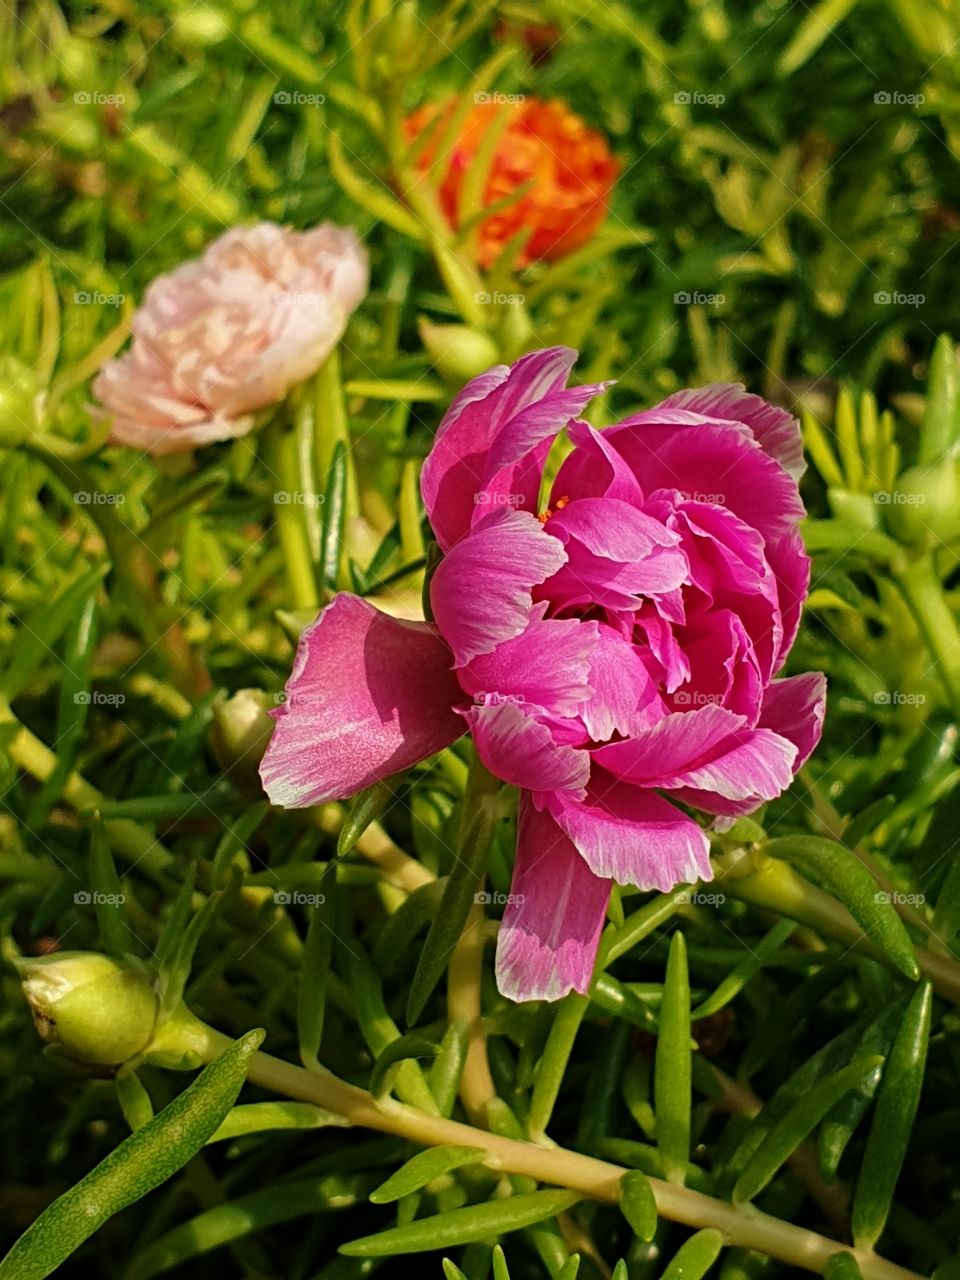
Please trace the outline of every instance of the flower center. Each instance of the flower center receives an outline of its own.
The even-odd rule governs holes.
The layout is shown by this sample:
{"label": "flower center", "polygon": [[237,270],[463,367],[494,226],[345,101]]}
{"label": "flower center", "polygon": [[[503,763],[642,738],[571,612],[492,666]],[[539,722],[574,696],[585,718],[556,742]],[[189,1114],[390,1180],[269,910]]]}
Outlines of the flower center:
{"label": "flower center", "polygon": [[541,524],[545,524],[555,512],[563,509],[570,501],[569,496],[564,496],[556,500],[554,508],[547,507],[544,511],[538,514],[537,519]]}

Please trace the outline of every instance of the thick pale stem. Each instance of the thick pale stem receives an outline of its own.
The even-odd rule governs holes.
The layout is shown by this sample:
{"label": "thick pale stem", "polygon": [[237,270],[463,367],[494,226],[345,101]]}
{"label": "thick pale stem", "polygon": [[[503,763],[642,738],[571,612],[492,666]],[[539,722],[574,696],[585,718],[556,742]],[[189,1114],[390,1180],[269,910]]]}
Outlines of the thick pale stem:
{"label": "thick pale stem", "polygon": [[[402,851],[378,823],[374,822],[360,836],[353,848],[380,869],[388,883],[408,894],[425,885],[433,882],[436,878],[428,868]],[[328,804],[313,811],[314,819],[319,827],[329,835],[338,835],[343,826],[345,816],[343,806],[335,804]]]}
{"label": "thick pale stem", "polygon": [[483,1126],[487,1125],[487,1109],[496,1092],[489,1066],[485,1029],[482,1022],[481,985],[485,932],[483,907],[474,903],[451,960],[448,975],[448,1014],[452,1025],[462,1029],[466,1037],[466,1053],[459,1088],[459,1096],[472,1122]]}
{"label": "thick pale stem", "polygon": [[[312,1072],[259,1052],[253,1060],[249,1080],[275,1092],[311,1103],[344,1116],[352,1124],[399,1136],[425,1146],[462,1145],[484,1149],[490,1167],[512,1175],[531,1177],[543,1184],[570,1188],[592,1199],[616,1204],[621,1180],[627,1170],[617,1165],[564,1149],[513,1140],[470,1125],[428,1114],[389,1098],[376,1102],[370,1094],[326,1072]],[[650,1182],[659,1216],[695,1229],[714,1228],[722,1232],[727,1244],[756,1251],[788,1264],[821,1274],[830,1258],[840,1252],[850,1253],[858,1263],[863,1280],[919,1280],[918,1275],[868,1252],[850,1247],[806,1229],[776,1219],[751,1208],[739,1209],[724,1201],[651,1177]],[[206,1061],[213,1061],[233,1042],[193,1018],[179,1021],[180,1036]]]}
{"label": "thick pale stem", "polygon": [[[451,958],[448,974],[448,1015],[450,1020],[466,1037],[466,1056],[458,1093],[470,1119],[476,1124],[486,1125],[488,1104],[497,1096],[489,1065],[486,1034],[482,1019],[482,987],[485,915],[480,900],[475,900]],[[469,835],[478,821],[482,824],[476,844],[480,864],[477,869],[478,886],[482,887],[489,847],[498,813],[498,793],[501,785],[474,755],[470,764],[460,821],[460,844],[462,857],[469,858]]]}

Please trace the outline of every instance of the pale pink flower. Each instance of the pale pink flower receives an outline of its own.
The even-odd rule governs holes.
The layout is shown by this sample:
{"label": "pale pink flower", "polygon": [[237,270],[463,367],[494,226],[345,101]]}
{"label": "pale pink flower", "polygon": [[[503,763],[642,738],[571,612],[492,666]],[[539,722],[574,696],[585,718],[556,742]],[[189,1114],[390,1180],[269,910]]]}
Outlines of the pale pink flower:
{"label": "pale pink flower", "polygon": [[349,317],[368,290],[367,253],[352,230],[327,223],[306,232],[293,232],[271,222],[229,230],[208,246],[201,257],[153,280],[132,322],[133,343],[127,352],[103,366],[94,384],[94,394],[112,420],[111,442],[139,447],[157,455],[187,451],[196,446],[240,436],[252,429],[255,412],[283,400],[289,389],[314,374],[340,339]]}

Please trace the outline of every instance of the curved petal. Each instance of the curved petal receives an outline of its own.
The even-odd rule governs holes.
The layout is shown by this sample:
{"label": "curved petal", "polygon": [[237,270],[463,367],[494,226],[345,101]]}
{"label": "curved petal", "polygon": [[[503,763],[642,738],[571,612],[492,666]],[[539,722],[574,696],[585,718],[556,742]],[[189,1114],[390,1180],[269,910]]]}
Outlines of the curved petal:
{"label": "curved petal", "polygon": [[594,875],[549,813],[538,811],[527,794],[521,795],[517,851],[510,897],[499,931],[496,964],[497,987],[506,998],[518,1001],[538,999],[554,1001],[574,990],[584,994],[588,991],[610,891],[609,881]]}
{"label": "curved petal", "polygon": [[606,432],[600,431],[587,422],[578,419],[568,427],[568,436],[574,448],[561,465],[551,492],[550,506],[554,507],[558,500],[575,498],[606,497],[624,500],[638,507],[642,505],[643,495],[640,484],[625,461],[611,445]]}
{"label": "curved petal", "polygon": [[602,746],[591,753],[594,761],[618,777],[642,786],[660,787],[663,778],[672,776],[710,758],[746,724],[745,718],[714,703],[695,709],[667,714],[651,728],[627,740]]}
{"label": "curved petal", "polygon": [[776,798],[789,787],[793,778],[797,749],[793,742],[769,729],[745,729],[737,732],[713,757],[662,781],[659,785],[666,789],[691,788],[732,801],[753,800],[760,802]]}
{"label": "curved petal", "polygon": [[590,677],[592,658],[598,639],[598,623],[576,619],[546,619],[547,604],[536,604],[525,629],[517,636],[498,645],[492,653],[482,655],[457,671],[463,688],[481,703],[493,695],[505,696],[507,700],[517,700],[556,717],[576,716],[580,704],[590,696],[592,681]]}
{"label": "curved petal", "polygon": [[591,386],[566,389],[566,382],[578,353],[559,347],[531,353],[508,368],[499,365],[472,381],[456,399],[441,424],[421,474],[421,491],[430,522],[441,548],[448,551],[492,507],[507,506],[530,511],[535,509],[545,457],[552,439],[603,388]]}
{"label": "curved petal", "polygon": [[778,652],[774,662],[774,674],[781,669],[796,637],[799,628],[802,610],[808,594],[811,572],[811,561],[805,550],[803,540],[799,530],[794,530],[776,542],[767,542],[765,554],[777,578],[778,598],[782,623],[782,635]]}
{"label": "curved petal", "polygon": [[582,792],[590,773],[590,758],[587,752],[569,745],[557,745],[549,727],[533,718],[513,702],[496,702],[467,708],[462,714],[469,724],[478,755],[485,766],[492,774],[510,784],[539,791],[568,790]]}
{"label": "curved petal", "polygon": [[502,510],[493,512],[444,556],[431,579],[430,596],[432,611],[438,627],[455,655],[455,666],[462,666],[483,654],[491,653],[499,644],[520,634],[527,625],[533,605],[532,588],[556,572],[567,558],[560,541],[546,534],[534,516],[526,512]]}
{"label": "curved petal", "polygon": [[661,522],[621,500],[609,498],[576,499],[549,516],[544,528],[565,545],[568,563],[545,585],[542,595],[561,607],[593,603],[612,609],[638,608],[643,596],[671,593],[687,580],[689,567],[678,536]]}
{"label": "curved petal", "polygon": [[[826,679],[820,673],[811,673],[772,682],[765,691],[759,722],[760,727],[791,743],[797,751],[790,768],[794,777],[815,748],[821,735],[826,705]],[[733,799],[713,791],[702,790],[695,787],[680,787],[671,791],[674,798],[697,809],[727,818],[750,814],[772,796],[754,793],[740,799]]]}
{"label": "curved petal", "polygon": [[793,764],[794,773],[803,766],[820,740],[826,709],[826,677],[819,673],[808,673],[772,682],[765,691],[759,724],[790,740],[796,746],[798,754]]}
{"label": "curved petal", "polygon": [[648,412],[651,421],[665,422],[665,413],[679,409],[709,420],[717,420],[746,425],[765,451],[782,465],[795,479],[799,479],[805,469],[801,432],[798,420],[787,410],[769,403],[759,396],[747,392],[742,384],[717,383],[700,388],[682,390],[667,398]]}
{"label": "curved petal", "polygon": [[293,670],[286,686],[287,701],[273,713],[277,722],[259,772],[270,801],[286,807],[301,807],[346,797],[416,763],[455,741],[463,732],[463,720],[453,709],[464,697],[450,668],[451,654],[435,629],[427,624],[396,619],[381,613],[359,597],[340,593],[301,635]]}
{"label": "curved petal", "polygon": [[678,884],[713,878],[709,857],[709,841],[703,829],[654,791],[632,786],[598,770],[593,774],[583,802],[568,795],[552,795],[545,801],[550,812],[595,874],[644,890],[669,891]]}
{"label": "curved petal", "polygon": [[591,739],[596,742],[605,742],[617,735],[629,737],[649,727],[663,714],[665,709],[654,681],[643,662],[637,647],[608,625],[600,624],[599,639],[590,658],[589,677],[592,692],[579,708],[579,714]]}
{"label": "curved petal", "polygon": [[776,578],[783,632],[774,669],[778,669],[794,638],[809,577],[809,563],[797,527],[805,512],[795,480],[758,445],[746,428],[741,431],[714,425],[653,425],[643,413],[604,432],[650,492],[656,489],[676,489],[691,497],[709,496],[763,536],[765,556]]}
{"label": "curved petal", "polygon": [[748,727],[757,727],[764,693],[764,681],[752,643],[737,615],[726,609],[713,609],[693,616],[681,633],[681,643],[690,667],[690,677],[665,700],[672,709],[694,709],[713,703],[745,716]]}

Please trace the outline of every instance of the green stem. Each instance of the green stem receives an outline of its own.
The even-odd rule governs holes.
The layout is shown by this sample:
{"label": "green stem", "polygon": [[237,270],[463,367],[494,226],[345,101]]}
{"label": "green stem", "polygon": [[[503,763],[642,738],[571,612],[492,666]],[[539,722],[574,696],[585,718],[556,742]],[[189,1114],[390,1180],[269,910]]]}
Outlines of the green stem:
{"label": "green stem", "polygon": [[349,427],[343,395],[339,349],[335,348],[316,374],[314,380],[315,452],[318,490],[324,489],[337,443],[343,442],[347,461],[345,511],[347,526],[359,515],[360,509],[356,471],[353,458]]}
{"label": "green stem", "polygon": [[551,1028],[540,1062],[531,1096],[527,1130],[532,1141],[543,1142],[556,1103],[575,1040],[590,1002],[589,997],[571,993],[561,1002]]}
{"label": "green stem", "polygon": [[316,611],[319,607],[320,599],[302,506],[297,500],[299,493],[297,441],[293,434],[286,433],[275,436],[270,461],[281,487],[277,496],[282,494],[285,500],[276,502],[274,510],[286,571],[294,606],[297,610]]}
{"label": "green stem", "polygon": [[960,712],[960,628],[946,600],[941,580],[931,551],[919,556],[894,576],[920,631],[948,697],[955,711]]}
{"label": "green stem", "polygon": [[[747,852],[741,861],[719,876],[716,883],[733,896],[809,926],[819,933],[856,949],[881,963],[887,963],[883,953],[875,946],[846,909],[835,899],[796,873],[790,865],[773,858],[766,858],[760,867],[743,873],[740,866],[755,865]],[[920,971],[931,981],[937,993],[954,1003],[960,1003],[960,965],[954,960],[918,946],[915,952]]]}
{"label": "green stem", "polygon": [[[590,1199],[616,1204],[625,1168],[569,1150],[510,1139],[470,1125],[429,1114],[390,1098],[375,1100],[370,1094],[327,1072],[308,1071],[267,1054],[255,1054],[248,1079],[264,1088],[335,1112],[354,1125],[396,1135],[425,1146],[464,1145],[485,1150],[488,1166],[514,1176],[527,1176],[549,1186],[567,1187]],[[650,1176],[649,1181],[660,1217],[697,1229],[714,1228],[722,1232],[727,1245],[755,1251],[787,1264],[821,1274],[830,1258],[841,1252],[853,1255],[864,1280],[920,1280],[917,1275],[868,1251],[855,1249],[801,1227],[774,1218],[753,1208],[739,1209],[722,1200]],[[175,1023],[161,1032],[161,1041],[193,1050],[205,1063],[217,1058],[234,1042],[183,1011]]]}
{"label": "green stem", "polygon": [[[486,1124],[488,1105],[497,1096],[488,1061],[486,1032],[482,1020],[482,987],[485,915],[481,903],[475,900],[451,957],[448,974],[448,1014],[450,1022],[466,1037],[466,1053],[458,1094],[473,1123]],[[482,832],[492,838],[492,829],[499,811],[497,799],[501,784],[474,755],[469,768],[460,821],[460,848],[466,851],[466,837],[478,820],[486,819]],[[489,839],[481,839],[476,846],[485,863],[489,847]],[[478,885],[483,885],[483,868],[478,874]]]}

